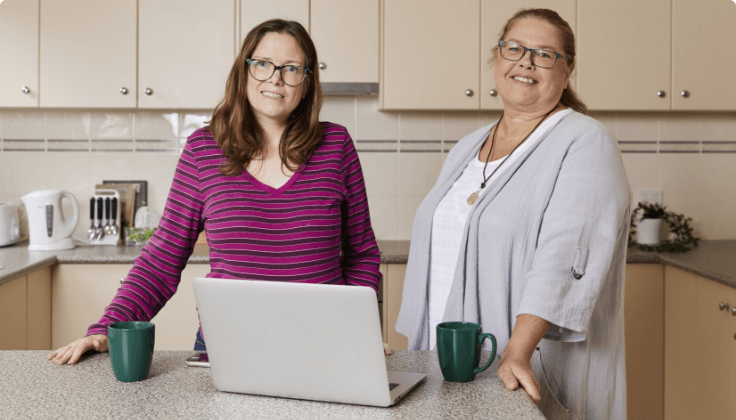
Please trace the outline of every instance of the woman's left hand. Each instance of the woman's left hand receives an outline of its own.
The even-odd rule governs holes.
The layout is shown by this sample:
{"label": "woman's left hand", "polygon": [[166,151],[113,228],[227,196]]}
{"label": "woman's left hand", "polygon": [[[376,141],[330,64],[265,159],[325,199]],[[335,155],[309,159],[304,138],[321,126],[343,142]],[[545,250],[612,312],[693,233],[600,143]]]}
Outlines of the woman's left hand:
{"label": "woman's left hand", "polygon": [[499,379],[503,382],[509,390],[516,390],[520,385],[537,405],[541,402],[540,385],[531,369],[530,359],[523,354],[506,350],[502,357],[497,371]]}

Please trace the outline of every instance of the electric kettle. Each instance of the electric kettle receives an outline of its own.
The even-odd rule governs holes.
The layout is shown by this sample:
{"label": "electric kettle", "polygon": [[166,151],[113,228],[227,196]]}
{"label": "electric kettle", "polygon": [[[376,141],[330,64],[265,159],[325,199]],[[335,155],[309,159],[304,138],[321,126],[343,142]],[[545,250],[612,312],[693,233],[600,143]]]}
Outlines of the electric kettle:
{"label": "electric kettle", "polygon": [[[28,220],[29,240],[29,250],[47,251],[73,249],[75,245],[71,237],[79,221],[79,207],[76,198],[68,191],[50,189],[31,192],[21,198],[25,206]],[[67,218],[62,213],[62,198],[66,198],[72,203],[72,216]]]}

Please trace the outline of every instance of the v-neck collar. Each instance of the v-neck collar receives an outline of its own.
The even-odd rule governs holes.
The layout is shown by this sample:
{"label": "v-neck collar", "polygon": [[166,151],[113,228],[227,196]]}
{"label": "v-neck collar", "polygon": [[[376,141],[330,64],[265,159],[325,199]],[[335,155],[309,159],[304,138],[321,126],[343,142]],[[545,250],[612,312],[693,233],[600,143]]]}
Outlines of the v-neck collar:
{"label": "v-neck collar", "polygon": [[243,171],[243,176],[252,184],[258,188],[274,196],[274,197],[278,197],[292,185],[295,183],[305,168],[305,164],[300,166],[285,184],[278,188],[273,187],[263,183],[256,178],[246,170]]}

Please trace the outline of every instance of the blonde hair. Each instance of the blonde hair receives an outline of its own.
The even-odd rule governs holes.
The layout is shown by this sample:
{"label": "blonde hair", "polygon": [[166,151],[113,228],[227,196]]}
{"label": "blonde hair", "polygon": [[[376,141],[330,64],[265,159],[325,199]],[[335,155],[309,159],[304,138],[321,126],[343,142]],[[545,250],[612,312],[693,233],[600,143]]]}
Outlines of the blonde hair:
{"label": "blonde hair", "polygon": [[272,32],[290,35],[295,39],[305,56],[305,67],[311,70],[304,81],[306,93],[287,121],[287,125],[280,142],[279,151],[282,163],[293,172],[307,161],[323,134],[319,116],[323,100],[317,65],[318,61],[315,47],[305,28],[297,22],[274,19],[262,23],[254,28],[247,34],[227,80],[224,99],[215,108],[210,126],[210,130],[227,159],[227,163],[220,167],[220,172],[227,176],[236,176],[242,173],[250,161],[259,156],[264,151],[265,137],[262,128],[256,120],[247,98],[246,84],[249,76],[247,62],[264,36]]}
{"label": "blonde hair", "polygon": [[[574,33],[567,22],[558,15],[555,11],[547,9],[521,9],[510,18],[506,23],[498,39],[503,40],[516,22],[523,19],[532,18],[536,18],[545,21],[554,27],[560,36],[562,42],[565,61],[568,67],[573,67],[575,63],[576,50]],[[563,90],[560,103],[582,114],[587,115],[589,111],[587,107],[570,86]],[[493,52],[497,52],[498,46],[494,46]]]}

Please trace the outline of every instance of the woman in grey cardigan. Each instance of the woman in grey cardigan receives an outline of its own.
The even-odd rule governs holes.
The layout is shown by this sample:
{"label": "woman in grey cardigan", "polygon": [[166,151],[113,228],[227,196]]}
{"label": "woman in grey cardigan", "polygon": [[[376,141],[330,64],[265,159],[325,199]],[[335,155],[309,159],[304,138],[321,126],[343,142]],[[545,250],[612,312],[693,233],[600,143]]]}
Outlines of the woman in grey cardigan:
{"label": "woman in grey cardigan", "polygon": [[595,419],[625,419],[626,411],[623,318],[623,294],[626,250],[630,212],[628,185],[617,144],[603,125],[585,115],[588,110],[567,85],[575,64],[575,39],[569,25],[552,10],[522,10],[507,22],[495,52],[494,71],[497,88],[505,104],[501,120],[466,136],[450,152],[436,184],[416,212],[401,309],[395,329],[409,338],[409,349],[435,349],[435,329],[438,322],[462,320],[479,323],[497,337],[500,357],[498,375],[510,390],[522,386],[549,418]]}

